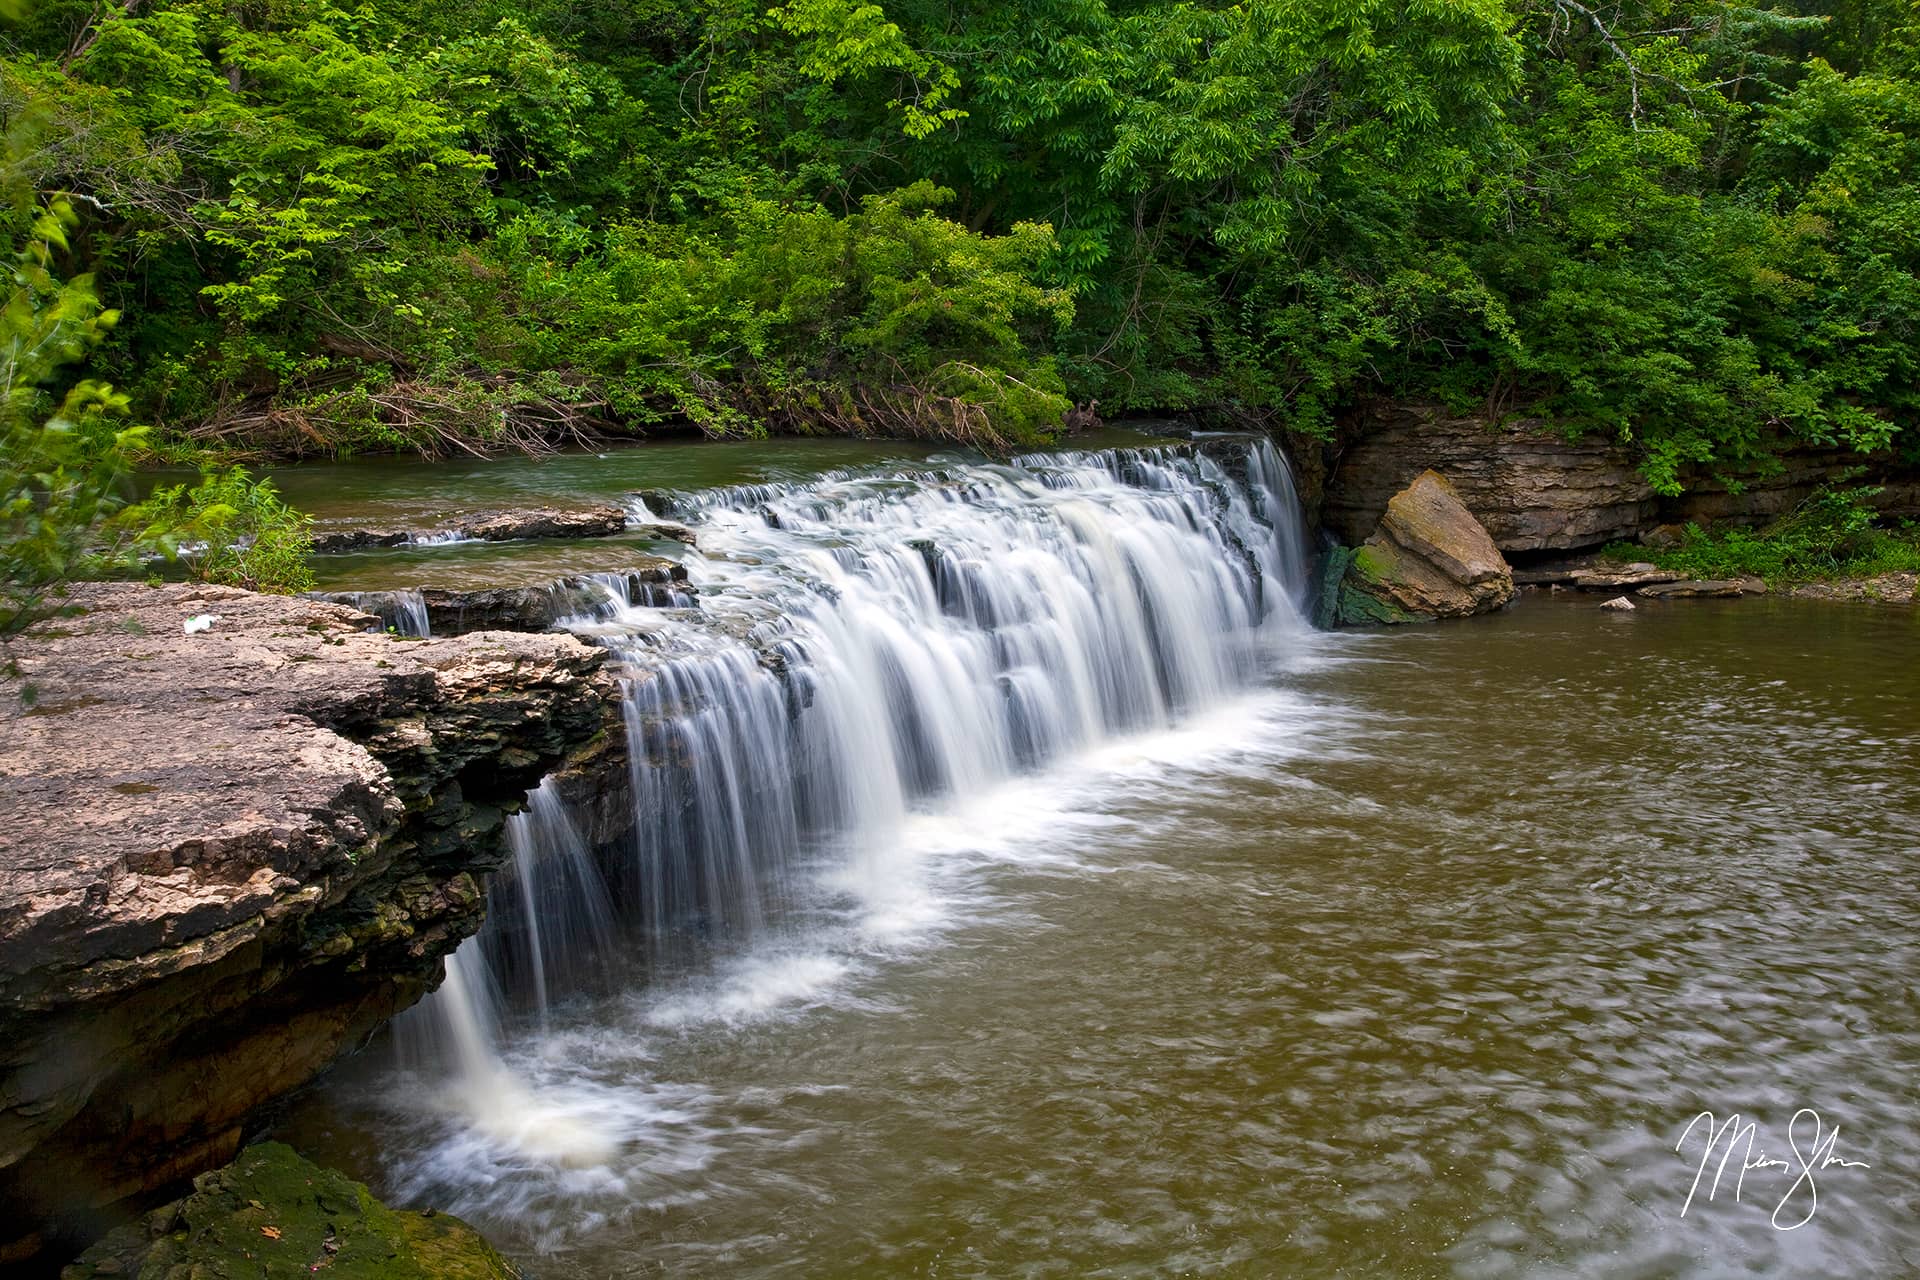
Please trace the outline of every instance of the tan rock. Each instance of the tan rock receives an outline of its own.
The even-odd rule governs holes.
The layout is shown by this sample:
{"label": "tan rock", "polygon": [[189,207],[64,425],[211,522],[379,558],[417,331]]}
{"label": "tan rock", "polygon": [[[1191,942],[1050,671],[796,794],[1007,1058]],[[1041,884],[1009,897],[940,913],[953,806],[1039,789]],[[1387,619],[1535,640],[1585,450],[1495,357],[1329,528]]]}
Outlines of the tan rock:
{"label": "tan rock", "polygon": [[1377,529],[1353,555],[1343,583],[1342,620],[1391,622],[1467,616],[1500,608],[1512,599],[1515,587],[1509,567],[1483,526],[1472,516],[1446,478],[1428,470],[1390,501]]}
{"label": "tan rock", "polygon": [[1608,590],[1681,581],[1686,576],[1678,572],[1659,569],[1650,564],[1637,564],[1614,568],[1579,569],[1571,572],[1569,578],[1572,585],[1585,590]]}
{"label": "tan rock", "polygon": [[1687,598],[1730,598],[1753,593],[1744,579],[1721,580],[1682,580],[1654,583],[1639,587],[1636,593],[1645,598],[1680,599]]}

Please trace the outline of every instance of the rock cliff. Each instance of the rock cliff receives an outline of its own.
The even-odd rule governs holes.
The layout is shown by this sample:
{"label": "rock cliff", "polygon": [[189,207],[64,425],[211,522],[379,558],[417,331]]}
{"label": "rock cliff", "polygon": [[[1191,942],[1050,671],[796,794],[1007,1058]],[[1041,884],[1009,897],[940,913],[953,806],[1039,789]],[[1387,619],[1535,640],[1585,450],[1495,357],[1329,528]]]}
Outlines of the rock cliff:
{"label": "rock cliff", "polygon": [[[373,619],[338,605],[213,588],[100,585],[76,593],[79,615],[47,624],[13,646],[17,674],[0,689],[0,1261],[34,1252],[49,1232],[91,1236],[98,1211],[228,1160],[256,1108],[300,1085],[439,980],[440,958],[481,925],[484,876],[501,860],[503,820],[547,771],[618,756],[618,693],[603,652],[565,634],[478,633],[447,640],[405,640],[367,631]],[[183,619],[216,614],[211,630],[185,635]]]}
{"label": "rock cliff", "polygon": [[1920,475],[1891,458],[1815,449],[1788,450],[1772,470],[1722,476],[1702,472],[1685,478],[1687,493],[1669,498],[1658,497],[1640,475],[1630,450],[1598,435],[1571,439],[1555,425],[1530,418],[1495,425],[1483,417],[1454,414],[1432,405],[1377,404],[1352,417],[1331,449],[1302,448],[1302,481],[1320,480],[1320,522],[1347,544],[1358,544],[1376,526],[1390,498],[1426,469],[1445,474],[1504,554],[1545,553],[1595,548],[1612,541],[1635,541],[1666,525],[1726,523],[1758,525],[1790,510],[1822,485],[1866,482],[1849,479],[1864,470],[1883,490],[1874,502],[1890,515],[1920,515]]}
{"label": "rock cliff", "polygon": [[1659,502],[1624,450],[1600,438],[1572,442],[1546,425],[1534,421],[1493,428],[1483,419],[1450,415],[1432,406],[1376,407],[1353,424],[1353,442],[1341,452],[1327,479],[1322,521],[1346,543],[1356,544],[1367,538],[1386,510],[1389,499],[1426,470],[1446,476],[1502,552],[1566,550],[1634,538],[1658,521]]}

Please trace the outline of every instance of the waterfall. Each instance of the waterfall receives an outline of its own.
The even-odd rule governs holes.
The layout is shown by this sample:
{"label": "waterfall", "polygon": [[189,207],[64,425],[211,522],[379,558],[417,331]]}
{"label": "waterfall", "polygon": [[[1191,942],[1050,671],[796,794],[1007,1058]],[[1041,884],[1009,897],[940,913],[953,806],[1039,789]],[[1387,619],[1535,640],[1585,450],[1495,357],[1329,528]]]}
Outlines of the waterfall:
{"label": "waterfall", "polygon": [[432,635],[425,596],[418,588],[385,591],[341,592],[321,597],[342,601],[364,612],[378,617],[386,629],[397,635],[415,638],[423,638]]}
{"label": "waterfall", "polygon": [[1264,439],[1028,456],[1006,462],[743,486],[673,497],[673,513],[698,531],[684,558],[694,593],[657,593],[615,573],[592,579],[605,601],[567,625],[616,654],[624,691],[634,821],[623,849],[595,855],[551,782],[538,788],[508,828],[514,869],[495,880],[486,931],[449,961],[447,984],[414,1015],[460,1079],[498,1091],[500,1014],[490,1003],[496,983],[510,995],[506,1006],[545,1024],[565,992],[698,964],[808,926],[804,903],[839,894],[882,901],[905,870],[895,854],[904,823],[1123,735],[1167,728],[1254,685],[1300,622],[1306,558],[1299,509],[1284,460]]}

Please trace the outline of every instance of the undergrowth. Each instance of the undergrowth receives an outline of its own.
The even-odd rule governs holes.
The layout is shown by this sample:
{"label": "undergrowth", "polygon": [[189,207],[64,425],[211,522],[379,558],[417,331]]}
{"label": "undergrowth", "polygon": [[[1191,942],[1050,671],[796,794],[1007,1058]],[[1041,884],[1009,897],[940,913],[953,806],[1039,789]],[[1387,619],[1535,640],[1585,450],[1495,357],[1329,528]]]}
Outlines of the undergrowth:
{"label": "undergrowth", "polygon": [[1608,558],[1645,561],[1707,580],[1757,575],[1773,584],[1847,577],[1866,577],[1895,572],[1920,572],[1920,524],[1909,521],[1892,528],[1881,526],[1869,502],[1880,490],[1871,487],[1827,488],[1815,492],[1790,512],[1761,529],[1730,528],[1712,531],[1690,523],[1680,546],[1662,550],[1617,543],[1607,549]]}

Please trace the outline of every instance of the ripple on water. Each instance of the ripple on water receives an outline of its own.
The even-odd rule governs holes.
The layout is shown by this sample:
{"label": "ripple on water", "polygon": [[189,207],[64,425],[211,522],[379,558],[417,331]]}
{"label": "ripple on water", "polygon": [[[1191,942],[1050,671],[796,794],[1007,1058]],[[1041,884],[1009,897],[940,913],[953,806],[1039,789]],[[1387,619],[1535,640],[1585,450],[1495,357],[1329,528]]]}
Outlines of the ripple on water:
{"label": "ripple on water", "polygon": [[[614,1147],[586,1168],[520,1158],[406,1093],[369,1103],[393,1078],[370,1065],[342,1075],[303,1123],[381,1129],[381,1157],[357,1157],[395,1193],[470,1215],[548,1278],[617,1275],[1262,1276],[1893,1276],[1919,1273],[1920,943],[1917,629],[1905,615],[1766,602],[1650,607],[1629,627],[1597,626],[1592,610],[1533,599],[1503,618],[1324,645],[1267,691],[1165,738],[1135,741],[909,825],[917,918],[892,931],[884,886],[826,885],[814,947],[752,955],[710,977],[566,1010],[562,1030],[511,1059],[540,1106],[560,1106]],[[1768,1224],[1785,1179],[1756,1170],[1744,1198],[1683,1206],[1695,1163],[1673,1150],[1686,1121],[1701,1110],[1756,1116],[1781,1155],[1789,1116],[1808,1105],[1842,1128],[1842,1152],[1873,1167],[1824,1173],[1816,1216],[1795,1232]]]}

